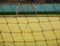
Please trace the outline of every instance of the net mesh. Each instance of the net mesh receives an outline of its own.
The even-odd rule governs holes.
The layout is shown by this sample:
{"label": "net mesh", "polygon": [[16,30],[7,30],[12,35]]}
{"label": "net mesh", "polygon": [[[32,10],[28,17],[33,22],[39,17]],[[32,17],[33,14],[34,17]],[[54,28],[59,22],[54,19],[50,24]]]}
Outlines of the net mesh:
{"label": "net mesh", "polygon": [[[16,15],[8,15],[6,16],[4,15],[5,16],[1,15],[0,16],[4,16],[2,17],[0,17],[0,46],[60,46],[60,14],[49,14],[45,15],[44,13],[44,15],[40,15],[40,13],[38,16],[37,11],[38,10],[39,10],[34,3],[34,6],[32,7],[35,13],[35,15],[18,15],[19,9],[18,9],[20,5],[21,4],[16,4],[18,5],[14,8],[16,9],[11,8],[13,12],[15,9]],[[55,6],[53,6],[55,7],[50,10],[54,9],[56,9],[54,11],[56,12],[60,10],[59,6],[57,9]],[[47,7],[44,7],[43,5],[43,7],[45,11]],[[50,11],[49,9],[51,8],[48,8],[48,11]],[[56,17],[51,17],[51,16],[55,16]],[[21,7],[23,11],[24,11],[22,7]],[[3,8],[2,12],[4,10]],[[10,17],[7,17],[8,16],[10,16]],[[13,16],[15,17],[11,17],[12,16]],[[19,16],[21,17],[18,17]],[[43,16],[45,17],[42,17]]]}
{"label": "net mesh", "polygon": [[[50,14],[44,15],[46,14],[42,15],[34,14],[36,15],[29,15],[32,17],[28,17],[25,15],[19,15],[21,16],[25,16],[23,17],[19,17],[14,15],[14,17],[8,17],[4,15],[5,16],[1,15],[4,17],[0,17],[0,46],[60,46],[60,14]],[[52,16],[57,16],[55,17],[50,17]],[[11,16],[13,15],[8,15]],[[46,17],[41,17],[44,16]],[[34,16],[36,17],[33,17]]]}

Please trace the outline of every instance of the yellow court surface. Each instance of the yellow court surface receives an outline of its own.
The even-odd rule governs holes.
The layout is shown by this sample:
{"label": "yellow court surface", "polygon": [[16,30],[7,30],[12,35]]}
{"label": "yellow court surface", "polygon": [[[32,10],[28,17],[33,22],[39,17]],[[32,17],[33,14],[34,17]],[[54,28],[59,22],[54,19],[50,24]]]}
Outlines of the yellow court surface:
{"label": "yellow court surface", "polygon": [[46,17],[41,16],[39,17],[0,17],[0,46],[60,46],[60,17],[56,16],[57,17],[48,17],[44,16]]}

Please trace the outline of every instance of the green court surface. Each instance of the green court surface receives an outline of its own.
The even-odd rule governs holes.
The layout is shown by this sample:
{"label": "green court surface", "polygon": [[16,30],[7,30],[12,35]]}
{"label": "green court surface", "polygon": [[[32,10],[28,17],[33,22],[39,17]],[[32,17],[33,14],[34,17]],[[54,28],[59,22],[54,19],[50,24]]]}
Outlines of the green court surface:
{"label": "green court surface", "polygon": [[[60,12],[60,3],[50,3],[46,4],[48,3],[44,4],[22,4],[18,3],[18,12],[21,13],[30,13],[39,12],[37,13],[46,12],[53,12],[57,13]],[[3,3],[1,4],[0,5],[0,13],[3,12],[1,13],[6,13],[4,12],[9,13],[14,12],[15,14],[16,10],[16,6],[17,8],[16,4],[12,3],[13,4],[9,3]]]}
{"label": "green court surface", "polygon": [[40,15],[28,15],[30,16],[24,15],[17,15],[17,18],[16,15],[0,15],[0,46],[60,46],[60,14],[50,14],[44,15],[46,14],[42,15],[38,14]]}

